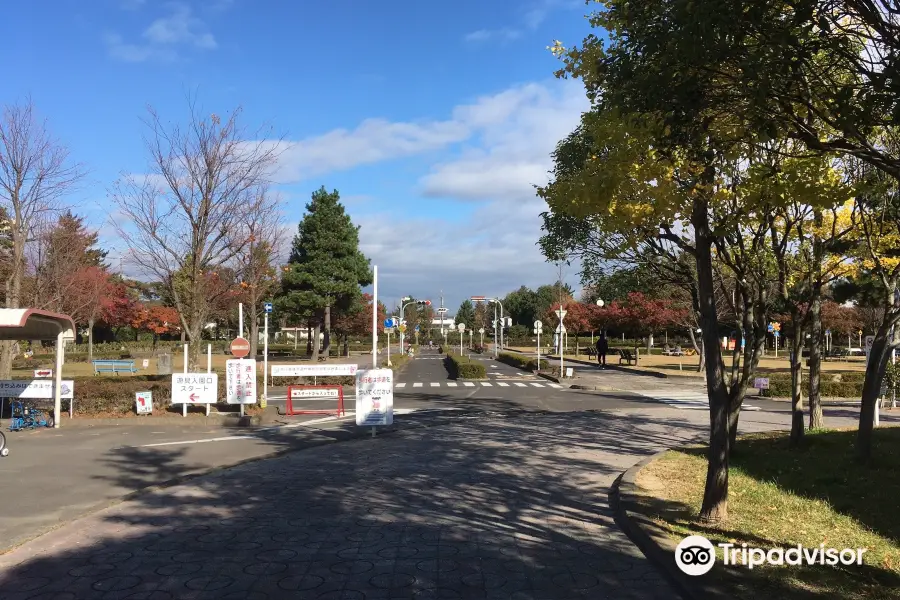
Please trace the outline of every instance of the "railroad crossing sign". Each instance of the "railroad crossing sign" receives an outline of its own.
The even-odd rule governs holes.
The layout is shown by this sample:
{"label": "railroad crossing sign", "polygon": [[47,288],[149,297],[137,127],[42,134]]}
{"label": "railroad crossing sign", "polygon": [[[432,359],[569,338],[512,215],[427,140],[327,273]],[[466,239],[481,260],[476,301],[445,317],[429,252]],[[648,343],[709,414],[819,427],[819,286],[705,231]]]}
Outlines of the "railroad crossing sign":
{"label": "railroad crossing sign", "polygon": [[268,302],[264,303],[264,312],[268,314],[271,314],[273,310],[273,305],[271,302]]}

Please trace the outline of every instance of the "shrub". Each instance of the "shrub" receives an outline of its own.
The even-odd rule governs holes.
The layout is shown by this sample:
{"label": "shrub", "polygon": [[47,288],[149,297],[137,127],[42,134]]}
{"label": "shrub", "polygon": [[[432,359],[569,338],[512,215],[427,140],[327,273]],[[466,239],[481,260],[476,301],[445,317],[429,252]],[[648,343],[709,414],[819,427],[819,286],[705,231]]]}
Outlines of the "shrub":
{"label": "shrub", "polygon": [[540,368],[538,369],[537,359],[524,356],[518,354],[506,353],[504,352],[499,354],[497,360],[506,364],[528,371],[541,370],[548,369],[550,365],[548,361],[541,359],[540,363]]}
{"label": "shrub", "polygon": [[454,353],[448,352],[444,360],[448,372],[451,377],[455,379],[482,379],[486,378],[486,370],[483,364],[479,361],[474,361],[466,357]]}
{"label": "shrub", "polygon": [[[835,381],[826,375],[820,381],[820,393],[822,397],[855,398],[860,398],[862,394],[863,380],[855,378],[850,381]],[[789,374],[778,374],[774,376],[769,375],[769,389],[761,390],[760,394],[765,397],[791,397],[791,380]],[[804,372],[804,376],[801,385],[804,398],[808,397],[808,372]]]}

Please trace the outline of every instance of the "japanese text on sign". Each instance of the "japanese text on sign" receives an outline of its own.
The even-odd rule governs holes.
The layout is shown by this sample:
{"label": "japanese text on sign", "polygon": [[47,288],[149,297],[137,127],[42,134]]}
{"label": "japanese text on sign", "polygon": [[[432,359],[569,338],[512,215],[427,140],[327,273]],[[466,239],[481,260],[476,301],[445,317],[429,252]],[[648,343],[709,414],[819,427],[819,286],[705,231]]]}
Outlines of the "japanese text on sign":
{"label": "japanese text on sign", "polygon": [[256,378],[256,360],[252,359],[232,360],[226,360],[226,401],[230,404],[253,404],[257,403]]}
{"label": "japanese text on sign", "polygon": [[213,404],[217,402],[218,382],[218,375],[214,373],[179,373],[172,375],[172,404]]}
{"label": "japanese text on sign", "polygon": [[[0,397],[7,398],[38,399],[52,399],[54,396],[54,381],[50,380],[6,380],[0,382]],[[74,392],[74,384],[73,380],[61,380],[61,399],[72,399]]]}
{"label": "japanese text on sign", "polygon": [[356,419],[357,425],[366,426],[389,425],[393,423],[393,372],[389,369],[374,369],[365,371],[358,371],[356,375]]}
{"label": "japanese text on sign", "polygon": [[357,364],[335,364],[333,365],[273,365],[271,368],[271,377],[295,377],[304,376],[308,377],[319,376],[355,376],[359,368]]}

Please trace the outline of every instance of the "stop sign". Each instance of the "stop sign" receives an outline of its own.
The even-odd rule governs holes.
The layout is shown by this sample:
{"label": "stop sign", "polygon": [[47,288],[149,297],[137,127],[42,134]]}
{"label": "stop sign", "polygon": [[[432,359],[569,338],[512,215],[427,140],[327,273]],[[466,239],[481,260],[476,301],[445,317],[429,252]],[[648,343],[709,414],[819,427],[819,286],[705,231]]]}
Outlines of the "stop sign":
{"label": "stop sign", "polygon": [[250,344],[248,340],[239,336],[231,342],[230,349],[231,353],[238,358],[244,358],[250,353]]}

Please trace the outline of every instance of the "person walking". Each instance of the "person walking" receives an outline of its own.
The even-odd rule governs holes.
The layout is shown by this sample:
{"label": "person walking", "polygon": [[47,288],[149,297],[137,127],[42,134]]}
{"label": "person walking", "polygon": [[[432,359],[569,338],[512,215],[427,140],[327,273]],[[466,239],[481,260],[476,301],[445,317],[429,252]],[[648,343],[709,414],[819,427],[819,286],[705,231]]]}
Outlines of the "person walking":
{"label": "person walking", "polygon": [[606,355],[608,352],[608,340],[605,332],[601,332],[601,333],[596,343],[597,354],[598,364],[601,368],[605,368],[606,364]]}

